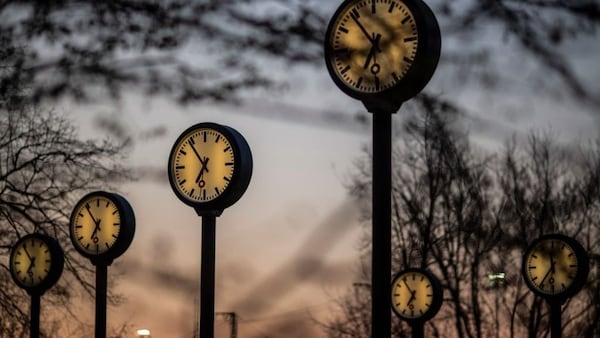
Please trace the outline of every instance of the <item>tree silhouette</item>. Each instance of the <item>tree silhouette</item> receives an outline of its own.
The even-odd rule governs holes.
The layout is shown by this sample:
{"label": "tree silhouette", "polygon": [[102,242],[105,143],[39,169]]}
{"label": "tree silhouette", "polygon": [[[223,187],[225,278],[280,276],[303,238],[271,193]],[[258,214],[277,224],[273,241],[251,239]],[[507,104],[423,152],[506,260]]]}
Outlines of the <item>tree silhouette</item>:
{"label": "tree silhouette", "polygon": [[[44,233],[57,239],[65,252],[65,270],[61,279],[44,297],[44,302],[53,307],[53,314],[43,319],[49,323],[41,328],[46,337],[60,335],[59,329],[65,324],[64,317],[69,317],[76,321],[77,317],[69,312],[69,302],[83,295],[93,296],[94,278],[91,264],[74,251],[69,237],[68,224],[71,211],[76,202],[85,193],[95,189],[107,189],[110,184],[127,177],[127,171],[118,164],[125,146],[91,140],[80,140],[76,129],[69,120],[52,111],[40,109],[28,104],[13,104],[0,111],[0,256],[8,257],[12,247],[20,237],[30,233]],[[11,279],[7,259],[2,259],[0,265],[0,337],[19,337],[28,332],[29,318],[29,303],[25,294]]]}
{"label": "tree silhouette", "polygon": [[[471,150],[467,136],[452,129],[447,109],[433,101],[426,102],[415,116],[406,122],[400,143],[394,152],[392,259],[394,272],[411,267],[425,267],[437,274],[444,287],[444,304],[439,314],[427,326],[429,336],[489,337],[497,331],[504,337],[544,337],[549,331],[549,310],[543,300],[530,292],[521,280],[520,268],[522,253],[530,242],[542,234],[560,232],[576,238],[583,244],[591,257],[597,257],[600,248],[598,224],[595,220],[600,208],[598,191],[600,163],[598,143],[580,147],[577,153],[564,150],[547,135],[531,134],[528,144],[509,143],[504,152],[497,154]],[[599,332],[596,323],[588,320],[598,316],[597,307],[593,301],[598,293],[598,283],[590,282],[581,294],[569,300],[563,312],[563,331],[565,336],[586,335],[590,337]],[[359,322],[354,318],[370,315],[362,306],[365,295],[349,292],[346,299],[341,300],[344,313],[323,325],[331,337],[363,337],[362,333],[339,335],[343,332],[357,332],[351,328]],[[369,207],[370,175],[366,158],[360,165],[350,187],[353,194]],[[488,286],[487,274],[495,272],[506,272],[506,284],[502,290],[492,291]],[[394,323],[400,326],[394,334],[400,336],[409,333],[406,324]],[[364,246],[364,265],[370,256],[370,246]],[[596,281],[598,271],[592,271],[589,280]],[[499,297],[497,307],[490,306],[495,297]],[[500,326],[493,322],[497,312]]]}

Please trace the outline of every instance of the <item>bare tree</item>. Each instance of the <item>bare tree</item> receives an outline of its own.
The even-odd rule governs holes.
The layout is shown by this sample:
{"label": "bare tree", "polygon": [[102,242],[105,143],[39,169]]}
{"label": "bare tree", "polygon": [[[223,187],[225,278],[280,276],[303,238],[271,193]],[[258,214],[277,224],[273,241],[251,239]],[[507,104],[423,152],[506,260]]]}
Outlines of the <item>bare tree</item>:
{"label": "bare tree", "polygon": [[86,192],[96,189],[108,189],[110,184],[129,176],[128,172],[119,165],[125,145],[116,145],[107,141],[81,140],[73,123],[53,111],[40,109],[22,102],[22,104],[4,105],[0,111],[0,253],[1,258],[0,265],[0,337],[19,337],[28,332],[29,314],[29,303],[24,291],[16,287],[10,276],[7,258],[12,247],[20,237],[30,233],[43,233],[56,238],[65,252],[65,270],[59,283],[46,293],[43,303],[54,308],[54,315],[45,318],[51,324],[41,329],[47,336],[59,336],[60,323],[65,316],[76,320],[77,316],[68,313],[70,300],[83,295],[92,296],[94,287],[91,264],[75,252],[70,242],[68,223],[71,211],[76,202]]}
{"label": "bare tree", "polygon": [[[430,336],[440,336],[478,337],[492,336],[496,332],[513,337],[543,337],[549,333],[549,312],[544,300],[535,296],[522,284],[520,269],[522,253],[532,240],[545,233],[560,232],[576,238],[584,244],[591,257],[598,257],[597,216],[600,209],[600,196],[598,192],[599,165],[597,144],[579,148],[579,152],[569,152],[552,142],[551,136],[533,134],[525,146],[513,142],[504,153],[496,155],[470,149],[467,135],[456,132],[447,117],[453,115],[450,109],[434,101],[424,100],[425,105],[416,108],[423,112],[407,122],[394,158],[393,202],[393,272],[414,266],[428,268],[440,278],[445,291],[444,304],[439,314],[427,327]],[[598,316],[597,307],[592,300],[597,296],[598,286],[596,282],[588,284],[579,296],[571,299],[563,311],[563,330],[566,336],[584,333],[590,337],[598,331],[594,323],[587,320]],[[370,172],[363,160],[350,187],[352,192],[368,206]],[[343,303],[346,323],[357,323],[356,317],[365,315],[365,310],[355,306],[365,299],[355,300],[356,294],[350,293]],[[500,295],[489,292],[487,276],[489,272],[506,272],[506,284]],[[349,329],[342,318],[325,324],[331,337],[342,328]],[[363,246],[364,265],[370,255],[369,246]],[[596,280],[597,269],[589,280]],[[406,330],[398,329],[395,334],[400,335]]]}

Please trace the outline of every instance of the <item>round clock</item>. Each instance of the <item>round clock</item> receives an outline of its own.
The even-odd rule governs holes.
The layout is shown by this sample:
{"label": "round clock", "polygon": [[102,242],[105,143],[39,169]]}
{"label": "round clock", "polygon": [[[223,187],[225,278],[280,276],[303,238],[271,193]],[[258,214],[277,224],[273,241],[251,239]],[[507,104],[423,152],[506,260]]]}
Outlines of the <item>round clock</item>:
{"label": "round clock", "polygon": [[565,299],[572,296],[582,289],[585,283],[589,272],[589,260],[585,251],[581,245],[574,239],[560,234],[549,234],[541,237],[533,241],[529,246],[523,255],[522,270],[522,274],[527,285],[533,292],[543,297],[551,299]]}
{"label": "round clock", "polygon": [[234,129],[226,126],[213,123],[199,123],[185,130],[176,141],[170,153],[168,165],[168,175],[171,186],[178,198],[186,204],[195,208],[198,213],[209,212],[220,212],[237,201],[247,189],[252,171],[252,158],[249,146],[244,138]]}
{"label": "round clock", "polygon": [[23,237],[15,244],[11,251],[9,268],[13,279],[19,287],[24,288],[29,294],[41,294],[55,284],[62,274],[64,263],[64,254],[57,241],[48,236],[40,234],[31,234]]}
{"label": "round clock", "polygon": [[431,79],[440,57],[441,41],[439,26],[435,17],[430,8],[420,0],[345,0],[334,14],[328,26],[325,38],[325,56],[327,68],[336,85],[343,91],[350,96],[363,101],[384,100],[402,103],[419,93]]}
{"label": "round clock", "polygon": [[440,309],[442,302],[443,291],[439,280],[431,273],[425,269],[413,268],[409,268],[397,274],[392,283],[392,308],[397,315],[401,318],[408,321],[425,321],[432,318]]}
{"label": "round clock", "polygon": [[79,253],[95,262],[103,261],[109,264],[116,258],[124,253],[132,242],[135,230],[135,218],[132,208],[125,198],[115,193],[96,191],[88,194],[79,201],[72,212],[70,220],[70,236],[75,248]]}

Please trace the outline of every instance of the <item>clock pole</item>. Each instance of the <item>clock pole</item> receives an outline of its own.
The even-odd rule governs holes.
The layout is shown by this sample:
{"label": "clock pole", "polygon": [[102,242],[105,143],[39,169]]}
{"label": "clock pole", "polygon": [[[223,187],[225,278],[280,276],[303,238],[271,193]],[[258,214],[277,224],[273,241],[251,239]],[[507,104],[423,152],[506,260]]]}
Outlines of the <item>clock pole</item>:
{"label": "clock pole", "polygon": [[215,288],[215,267],[216,227],[216,216],[213,212],[208,214],[199,212],[202,219],[201,259],[201,263],[200,308],[200,337],[205,337],[210,338],[214,337],[214,306],[215,298],[214,294]]}
{"label": "clock pole", "polygon": [[424,338],[424,321],[419,321],[411,324],[412,338]]}
{"label": "clock pole", "polygon": [[367,108],[373,115],[373,122],[372,189],[372,312],[372,337],[391,337],[391,301],[390,296],[391,290],[391,183],[392,115],[396,111],[382,109],[378,106],[374,107],[366,103]]}
{"label": "clock pole", "polygon": [[561,300],[549,300],[548,303],[550,307],[551,331],[551,338],[562,338],[562,320],[561,316],[562,316],[561,312],[562,302]]}
{"label": "clock pole", "polygon": [[32,293],[31,296],[30,319],[30,338],[39,338],[40,334],[40,307],[41,297],[40,293]]}
{"label": "clock pole", "polygon": [[95,338],[106,338],[106,325],[107,321],[106,317],[107,303],[107,276],[108,264],[105,262],[99,262],[95,264],[96,266],[96,293],[95,316]]}

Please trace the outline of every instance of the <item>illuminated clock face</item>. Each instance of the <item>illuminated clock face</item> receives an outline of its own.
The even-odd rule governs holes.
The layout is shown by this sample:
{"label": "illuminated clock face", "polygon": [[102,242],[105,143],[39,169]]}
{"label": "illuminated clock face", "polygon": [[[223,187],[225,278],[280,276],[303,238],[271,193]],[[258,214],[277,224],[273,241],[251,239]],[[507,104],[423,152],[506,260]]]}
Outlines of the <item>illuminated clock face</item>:
{"label": "illuminated clock face", "polygon": [[330,51],[328,62],[336,77],[346,86],[357,92],[368,93],[377,93],[397,85],[407,73],[415,61],[419,39],[419,35],[414,15],[406,4],[402,1],[378,0],[355,0],[345,2],[345,7],[341,8],[337,16],[333,18],[326,39],[326,46]]}
{"label": "illuminated clock face", "polygon": [[118,239],[121,231],[122,221],[120,211],[114,200],[107,195],[103,194],[91,194],[81,200],[76,206],[71,219],[71,236],[74,244],[82,251],[90,255],[100,255],[108,251],[114,246]]}
{"label": "illuminated clock face", "polygon": [[392,306],[397,315],[405,319],[416,319],[421,318],[429,314],[430,310],[440,301],[438,291],[429,276],[415,269],[412,269],[398,275],[394,280],[392,286]]}
{"label": "illuminated clock face", "polygon": [[24,240],[19,242],[15,247],[11,256],[10,266],[15,278],[22,286],[29,287],[34,287],[39,285],[45,281],[51,271],[52,263],[52,255],[48,244],[40,238],[33,237],[29,237]]}
{"label": "illuminated clock face", "polygon": [[528,280],[530,285],[536,289],[540,293],[548,295],[559,295],[567,291],[574,282],[578,274],[579,263],[578,262],[578,256],[573,249],[568,243],[557,238],[550,238],[545,240],[540,241],[531,248],[526,255],[524,262],[524,277]]}
{"label": "illuminated clock face", "polygon": [[226,190],[233,178],[236,158],[230,140],[222,133],[215,129],[207,127],[200,127],[190,131],[181,138],[174,148],[171,156],[170,171],[171,179],[178,195],[194,203],[203,203],[215,200]]}

